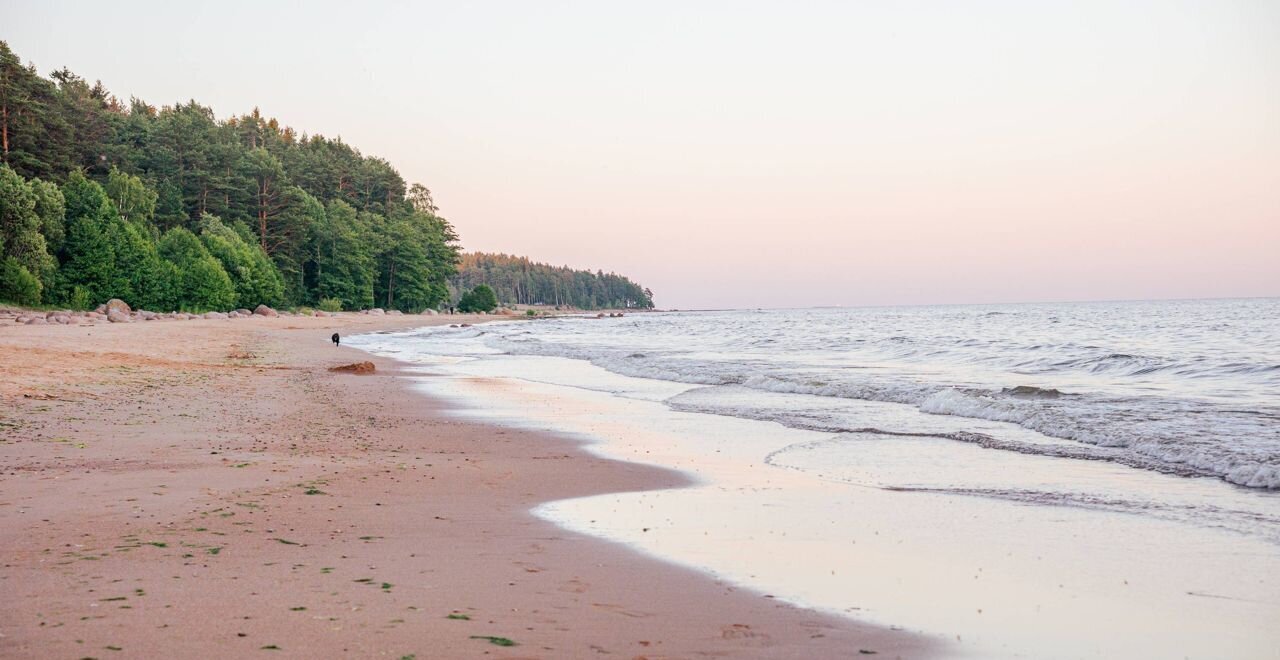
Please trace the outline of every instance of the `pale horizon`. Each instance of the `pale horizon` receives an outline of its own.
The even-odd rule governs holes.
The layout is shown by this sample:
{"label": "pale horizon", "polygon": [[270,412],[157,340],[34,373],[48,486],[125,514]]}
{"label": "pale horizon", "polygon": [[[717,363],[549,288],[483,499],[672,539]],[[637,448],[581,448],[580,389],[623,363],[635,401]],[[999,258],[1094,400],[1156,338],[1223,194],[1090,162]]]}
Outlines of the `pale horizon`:
{"label": "pale horizon", "polygon": [[996,3],[848,6],[841,4],[721,3],[624,5],[491,3],[467,6],[374,3],[353,14],[338,3],[197,5],[45,3],[5,0],[0,37],[44,75],[64,66],[127,101],[132,95],[156,106],[194,99],[224,118],[257,109],[300,132],[325,134],[390,161],[408,181],[427,185],[468,250],[524,255],[538,262],[619,272],[654,290],[659,308],[769,308],[1280,296],[1280,7],[1264,2],[1019,5]]}

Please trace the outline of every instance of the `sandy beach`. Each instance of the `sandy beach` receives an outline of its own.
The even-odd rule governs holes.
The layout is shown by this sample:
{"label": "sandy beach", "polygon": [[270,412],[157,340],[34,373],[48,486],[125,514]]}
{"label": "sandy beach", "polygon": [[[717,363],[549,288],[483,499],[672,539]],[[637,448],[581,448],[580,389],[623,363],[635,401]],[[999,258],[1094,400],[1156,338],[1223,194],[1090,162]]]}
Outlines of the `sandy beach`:
{"label": "sandy beach", "polygon": [[[538,503],[582,495],[679,486],[679,473],[592,457],[571,440],[458,420],[445,414],[441,404],[411,390],[405,365],[330,344],[327,337],[428,324],[477,322],[483,318],[342,316],[334,318],[266,318],[0,327],[0,558],[0,657],[150,657],[641,657],[926,657],[938,648],[934,641],[797,608],[608,543],[565,531],[528,513]],[[331,367],[366,360],[377,365],[373,376],[331,372]]]}

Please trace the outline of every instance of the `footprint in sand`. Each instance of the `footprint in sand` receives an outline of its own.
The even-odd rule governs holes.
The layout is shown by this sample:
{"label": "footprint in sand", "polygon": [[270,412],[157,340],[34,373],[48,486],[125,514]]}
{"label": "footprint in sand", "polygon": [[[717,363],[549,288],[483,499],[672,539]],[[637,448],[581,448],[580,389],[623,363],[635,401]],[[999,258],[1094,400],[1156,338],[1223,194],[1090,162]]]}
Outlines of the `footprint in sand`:
{"label": "footprint in sand", "polygon": [[745,624],[732,624],[727,626],[722,626],[722,638],[729,640],[741,640],[749,642],[753,645],[766,646],[772,644],[769,635],[752,630],[750,626]]}
{"label": "footprint in sand", "polygon": [[589,584],[577,579],[571,579],[560,586],[558,591],[573,593],[583,593],[588,590]]}
{"label": "footprint in sand", "polygon": [[652,614],[628,609],[621,605],[604,603],[592,603],[593,607],[599,608],[604,610],[634,618],[646,618],[652,616]]}

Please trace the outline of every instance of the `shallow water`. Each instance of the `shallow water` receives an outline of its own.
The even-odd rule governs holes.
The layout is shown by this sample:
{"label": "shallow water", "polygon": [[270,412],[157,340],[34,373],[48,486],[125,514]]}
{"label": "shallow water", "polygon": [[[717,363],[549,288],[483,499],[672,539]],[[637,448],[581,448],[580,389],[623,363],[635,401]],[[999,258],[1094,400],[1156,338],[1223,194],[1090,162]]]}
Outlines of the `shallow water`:
{"label": "shallow water", "polygon": [[[454,399],[472,415],[581,436],[600,454],[684,470],[698,481],[692,488],[551,502],[537,512],[567,527],[608,538],[791,601],[953,640],[956,654],[980,657],[1278,657],[1280,610],[1280,496],[1270,481],[1277,464],[1273,368],[1276,300],[1206,302],[637,315],[623,319],[572,319],[354,337],[353,344],[415,362],[454,378],[425,379],[421,387]],[[1073,351],[1148,356],[1144,367],[1062,356]],[[947,397],[986,404],[939,411]],[[1145,336],[1136,328],[1142,318],[1162,317]],[[930,331],[886,333],[898,326]],[[1039,351],[1056,355],[1028,365]],[[1039,325],[1067,325],[1057,335]]]}

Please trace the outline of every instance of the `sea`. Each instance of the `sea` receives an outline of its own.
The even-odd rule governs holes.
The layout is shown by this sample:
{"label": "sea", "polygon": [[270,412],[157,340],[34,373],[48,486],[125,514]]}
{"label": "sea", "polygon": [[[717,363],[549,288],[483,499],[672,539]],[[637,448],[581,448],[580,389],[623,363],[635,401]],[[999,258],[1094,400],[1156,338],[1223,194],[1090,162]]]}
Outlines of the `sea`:
{"label": "sea", "polygon": [[423,393],[455,401],[456,414],[576,437],[599,455],[680,470],[691,480],[688,488],[604,495],[544,504],[534,513],[574,531],[629,545],[642,553],[700,570],[766,596],[945,641],[954,657],[1280,657],[1280,299],[1201,300],[625,313],[624,317],[562,317],[362,335],[350,344],[413,364]]}

